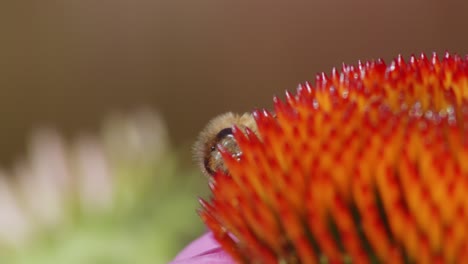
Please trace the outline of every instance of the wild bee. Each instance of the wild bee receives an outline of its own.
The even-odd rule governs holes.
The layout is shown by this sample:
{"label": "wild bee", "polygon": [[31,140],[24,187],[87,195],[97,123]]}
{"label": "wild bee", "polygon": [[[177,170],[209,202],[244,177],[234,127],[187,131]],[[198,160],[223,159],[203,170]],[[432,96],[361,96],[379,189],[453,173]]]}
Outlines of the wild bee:
{"label": "wild bee", "polygon": [[228,175],[227,167],[226,169],[221,153],[218,150],[217,146],[220,145],[235,157],[240,157],[242,153],[234,137],[232,129],[234,125],[243,130],[247,128],[256,133],[257,131],[257,126],[251,113],[245,113],[241,115],[229,112],[216,117],[210,121],[200,134],[197,141],[194,146],[194,156],[202,171],[206,176],[211,177],[216,171],[220,171]]}

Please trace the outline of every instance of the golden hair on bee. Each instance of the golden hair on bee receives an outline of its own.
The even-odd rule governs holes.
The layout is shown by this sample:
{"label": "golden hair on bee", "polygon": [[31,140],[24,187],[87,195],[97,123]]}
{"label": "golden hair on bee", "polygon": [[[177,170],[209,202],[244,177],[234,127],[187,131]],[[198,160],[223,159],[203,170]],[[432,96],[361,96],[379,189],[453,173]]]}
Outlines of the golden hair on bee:
{"label": "golden hair on bee", "polygon": [[248,128],[257,134],[257,127],[252,114],[248,113],[240,115],[229,112],[216,117],[210,121],[200,134],[197,141],[194,146],[194,157],[204,174],[209,177],[213,175],[216,171],[220,171],[229,174],[224,164],[223,158],[217,148],[217,145],[221,145],[225,149],[230,152],[233,156],[238,157],[242,154],[232,133],[232,127],[236,126],[244,131]]}

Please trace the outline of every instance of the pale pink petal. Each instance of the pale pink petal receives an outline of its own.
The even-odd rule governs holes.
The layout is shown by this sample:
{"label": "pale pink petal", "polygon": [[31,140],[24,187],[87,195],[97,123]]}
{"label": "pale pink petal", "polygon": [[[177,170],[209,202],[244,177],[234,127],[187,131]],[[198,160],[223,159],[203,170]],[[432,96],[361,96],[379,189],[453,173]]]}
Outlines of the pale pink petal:
{"label": "pale pink petal", "polygon": [[216,241],[211,233],[207,233],[202,236],[189,244],[186,248],[182,250],[170,264],[193,264],[197,263],[218,264],[231,264],[236,263],[221,247]]}
{"label": "pale pink petal", "polygon": [[76,180],[80,202],[83,210],[92,212],[93,211],[99,211],[111,208],[114,193],[113,178],[105,155],[99,141],[95,138],[91,136],[86,136],[82,135],[78,140],[75,146],[75,157],[77,178]]}

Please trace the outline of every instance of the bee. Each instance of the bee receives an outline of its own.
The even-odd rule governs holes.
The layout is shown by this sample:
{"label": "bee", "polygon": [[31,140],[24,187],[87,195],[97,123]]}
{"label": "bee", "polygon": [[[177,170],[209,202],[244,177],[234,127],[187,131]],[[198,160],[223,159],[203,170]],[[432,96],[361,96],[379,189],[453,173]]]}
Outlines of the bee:
{"label": "bee", "polygon": [[215,172],[220,171],[228,175],[228,171],[225,165],[221,154],[218,150],[217,145],[221,146],[233,155],[233,157],[239,158],[242,154],[242,153],[234,137],[232,129],[234,125],[245,131],[245,128],[248,128],[257,134],[257,126],[251,113],[245,113],[241,115],[229,112],[213,118],[202,131],[199,136],[193,148],[195,159],[204,174],[209,177],[213,176]]}

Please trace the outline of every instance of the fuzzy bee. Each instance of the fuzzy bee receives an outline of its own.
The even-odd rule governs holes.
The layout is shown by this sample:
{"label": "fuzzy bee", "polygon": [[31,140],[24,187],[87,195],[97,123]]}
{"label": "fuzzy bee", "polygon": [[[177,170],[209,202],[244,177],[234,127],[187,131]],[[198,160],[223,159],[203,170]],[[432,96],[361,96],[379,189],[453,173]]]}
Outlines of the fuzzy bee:
{"label": "fuzzy bee", "polygon": [[255,133],[257,133],[257,127],[254,118],[249,112],[241,115],[229,112],[216,117],[210,121],[200,134],[198,139],[194,146],[194,156],[202,171],[208,177],[212,176],[216,171],[220,171],[228,175],[227,167],[226,169],[221,153],[218,150],[217,146],[220,145],[235,157],[240,157],[241,151],[233,135],[232,128],[234,125],[243,130],[247,127]]}

